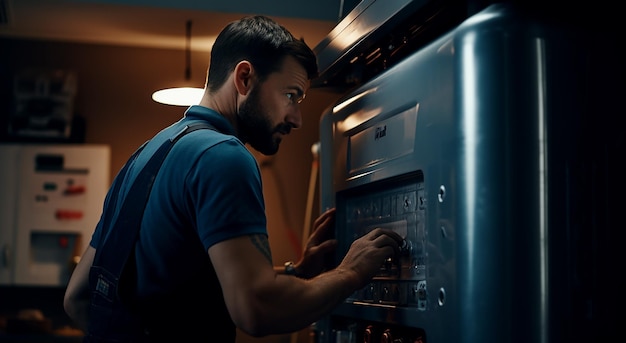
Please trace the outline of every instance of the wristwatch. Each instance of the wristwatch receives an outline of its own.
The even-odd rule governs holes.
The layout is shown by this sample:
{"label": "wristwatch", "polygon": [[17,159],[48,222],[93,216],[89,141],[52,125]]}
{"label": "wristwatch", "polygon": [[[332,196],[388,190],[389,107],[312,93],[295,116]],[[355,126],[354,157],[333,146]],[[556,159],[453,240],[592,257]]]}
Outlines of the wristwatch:
{"label": "wristwatch", "polygon": [[284,273],[287,275],[291,275],[296,276],[296,270],[294,262],[290,261],[284,263],[284,269],[285,267]]}

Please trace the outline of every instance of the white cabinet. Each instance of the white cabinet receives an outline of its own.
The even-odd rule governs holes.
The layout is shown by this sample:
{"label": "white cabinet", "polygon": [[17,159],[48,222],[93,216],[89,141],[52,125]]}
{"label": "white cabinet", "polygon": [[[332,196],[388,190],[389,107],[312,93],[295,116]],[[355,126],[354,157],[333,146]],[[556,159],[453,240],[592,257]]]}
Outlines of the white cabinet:
{"label": "white cabinet", "polygon": [[62,144],[53,145],[5,144],[0,146],[0,162],[3,166],[0,171],[0,247],[2,254],[0,258],[0,284],[10,285],[65,286],[76,260],[87,246],[94,228],[100,217],[103,202],[109,186],[110,148],[105,145]]}

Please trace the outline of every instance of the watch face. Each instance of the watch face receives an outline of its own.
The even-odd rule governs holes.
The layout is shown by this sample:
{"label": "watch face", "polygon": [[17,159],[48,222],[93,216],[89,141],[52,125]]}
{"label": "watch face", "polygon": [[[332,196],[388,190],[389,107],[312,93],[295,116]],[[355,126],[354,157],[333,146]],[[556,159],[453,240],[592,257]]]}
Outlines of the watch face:
{"label": "watch face", "polygon": [[284,264],[285,268],[285,274],[290,275],[295,275],[296,273],[295,266],[293,262],[289,261]]}

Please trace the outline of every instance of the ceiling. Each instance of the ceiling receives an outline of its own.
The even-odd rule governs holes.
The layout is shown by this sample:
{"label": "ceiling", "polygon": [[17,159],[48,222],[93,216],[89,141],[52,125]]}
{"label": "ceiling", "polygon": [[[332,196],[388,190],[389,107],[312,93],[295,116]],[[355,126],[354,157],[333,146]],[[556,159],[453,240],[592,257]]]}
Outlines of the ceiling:
{"label": "ceiling", "polygon": [[185,49],[185,25],[188,20],[192,21],[191,50],[209,50],[218,32],[229,22],[248,14],[262,14],[270,16],[286,27],[298,38],[302,37],[312,48],[321,41],[339,21],[343,13],[347,13],[346,5],[353,7],[359,1],[339,0],[137,0],[0,0],[0,36],[18,38],[151,47]]}

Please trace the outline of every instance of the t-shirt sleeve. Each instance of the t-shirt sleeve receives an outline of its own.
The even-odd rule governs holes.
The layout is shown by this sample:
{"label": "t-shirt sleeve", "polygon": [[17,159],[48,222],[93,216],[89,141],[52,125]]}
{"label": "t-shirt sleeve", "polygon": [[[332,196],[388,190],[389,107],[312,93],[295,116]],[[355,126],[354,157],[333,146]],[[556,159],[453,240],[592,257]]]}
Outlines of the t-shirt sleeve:
{"label": "t-shirt sleeve", "polygon": [[193,211],[196,215],[196,224],[199,236],[205,249],[220,241],[248,234],[267,234],[265,209],[260,171],[257,162],[245,146],[235,140],[226,140],[205,150],[190,171],[186,180],[189,197]]}

